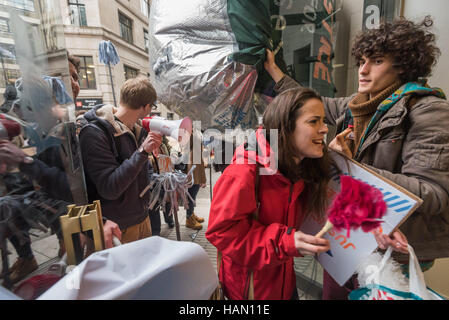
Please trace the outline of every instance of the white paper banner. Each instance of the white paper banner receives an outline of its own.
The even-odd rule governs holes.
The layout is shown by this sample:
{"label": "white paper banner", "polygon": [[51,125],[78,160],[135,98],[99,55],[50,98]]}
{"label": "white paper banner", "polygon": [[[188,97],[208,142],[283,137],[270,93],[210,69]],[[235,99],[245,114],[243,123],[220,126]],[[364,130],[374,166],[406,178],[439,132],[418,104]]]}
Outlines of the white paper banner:
{"label": "white paper banner", "polygon": [[155,236],[95,253],[86,259],[41,296],[38,300],[75,300],[98,299],[106,300],[117,299],[194,300],[201,300],[208,299],[218,285],[218,278],[215,270],[206,253],[202,247],[195,243],[174,241]]}
{"label": "white paper banner", "polygon": [[[404,222],[407,218],[423,201],[395,184],[363,167],[358,163],[345,157],[338,153],[331,151],[330,154],[344,175],[349,175],[378,189],[382,192],[384,200],[388,207],[387,214],[381,219],[384,221],[381,225],[382,233],[389,234],[397,227]],[[361,262],[371,254],[378,246],[372,233],[366,233],[360,230],[350,230],[350,237],[347,237],[347,231],[343,229],[340,233],[332,230],[324,235],[323,237],[330,240],[331,244],[331,248],[329,252],[320,254],[317,259],[323,267],[334,279],[339,285],[343,285],[354,273]],[[325,222],[320,223],[312,219],[308,219],[302,224],[301,231],[314,235],[320,231]],[[330,188],[329,192],[332,198],[340,191],[339,176],[337,173],[330,183]]]}

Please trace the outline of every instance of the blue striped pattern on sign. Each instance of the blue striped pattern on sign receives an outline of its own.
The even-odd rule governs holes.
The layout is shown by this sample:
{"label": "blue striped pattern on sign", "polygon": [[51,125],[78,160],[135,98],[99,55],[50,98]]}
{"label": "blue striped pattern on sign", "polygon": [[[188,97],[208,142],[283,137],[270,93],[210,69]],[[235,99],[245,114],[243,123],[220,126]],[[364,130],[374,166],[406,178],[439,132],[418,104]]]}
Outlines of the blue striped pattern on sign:
{"label": "blue striped pattern on sign", "polygon": [[[413,207],[413,204],[408,200],[402,198],[398,195],[395,195],[388,191],[383,192],[383,188],[380,188],[365,181],[361,180],[357,178],[352,175],[350,175],[352,178],[357,179],[374,187],[378,188],[382,193],[384,197],[384,201],[386,202],[388,208],[392,208],[395,212],[400,213],[409,210]],[[339,180],[339,176],[332,178],[336,181]],[[349,174],[348,173],[344,173],[344,175],[349,175]]]}

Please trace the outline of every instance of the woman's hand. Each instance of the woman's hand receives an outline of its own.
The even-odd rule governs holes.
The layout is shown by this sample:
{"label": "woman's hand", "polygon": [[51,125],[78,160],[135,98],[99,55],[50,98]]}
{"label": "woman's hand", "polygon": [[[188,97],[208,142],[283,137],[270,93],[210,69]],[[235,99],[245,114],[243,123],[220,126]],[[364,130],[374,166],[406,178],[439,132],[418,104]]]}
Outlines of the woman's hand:
{"label": "woman's hand", "polygon": [[348,157],[352,159],[353,155],[346,142],[348,139],[348,135],[352,132],[352,128],[349,127],[334,138],[329,145],[329,148],[340,152],[344,154]]}
{"label": "woman's hand", "polygon": [[408,248],[408,243],[407,239],[404,234],[400,231],[399,230],[395,231],[390,237],[389,235],[380,233],[378,230],[374,230],[374,235],[380,249],[384,250],[391,246],[393,250],[401,253],[407,254],[409,253]]}
{"label": "woman's hand", "polygon": [[306,234],[300,231],[296,231],[294,235],[295,242],[295,246],[299,253],[304,256],[307,255],[315,255],[321,253],[326,252],[330,250],[330,243],[328,239],[318,238],[314,236]]}

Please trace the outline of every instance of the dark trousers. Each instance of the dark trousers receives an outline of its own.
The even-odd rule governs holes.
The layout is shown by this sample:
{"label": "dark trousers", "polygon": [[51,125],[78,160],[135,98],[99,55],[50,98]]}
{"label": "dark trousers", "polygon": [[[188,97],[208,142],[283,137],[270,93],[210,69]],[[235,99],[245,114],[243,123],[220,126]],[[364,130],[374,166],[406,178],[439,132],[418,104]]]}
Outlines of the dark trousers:
{"label": "dark trousers", "polygon": [[[156,235],[156,236],[160,235],[161,227],[160,206],[158,206],[152,210],[149,211],[149,216],[151,225],[152,235]],[[165,222],[168,223],[172,221],[173,221],[173,216],[169,216],[171,206],[171,202],[166,202],[165,207],[163,211],[164,217]]]}
{"label": "dark trousers", "polygon": [[322,300],[348,300],[349,293],[359,287],[356,274],[354,275],[342,286],[335,282],[335,280],[323,269],[323,293]]}
{"label": "dark trousers", "polygon": [[21,244],[19,239],[18,237],[14,235],[10,237],[9,238],[10,241],[17,253],[20,258],[28,259],[32,259],[34,256],[31,246],[31,242],[30,238],[28,234],[27,234],[23,236],[27,239],[26,240],[25,242]]}
{"label": "dark trousers", "polygon": [[[198,184],[194,184],[193,186],[188,189],[188,192],[194,201],[195,201],[200,188],[200,185]],[[194,204],[190,198],[188,196],[188,208],[186,212],[187,218],[188,218],[193,214],[194,210]]]}

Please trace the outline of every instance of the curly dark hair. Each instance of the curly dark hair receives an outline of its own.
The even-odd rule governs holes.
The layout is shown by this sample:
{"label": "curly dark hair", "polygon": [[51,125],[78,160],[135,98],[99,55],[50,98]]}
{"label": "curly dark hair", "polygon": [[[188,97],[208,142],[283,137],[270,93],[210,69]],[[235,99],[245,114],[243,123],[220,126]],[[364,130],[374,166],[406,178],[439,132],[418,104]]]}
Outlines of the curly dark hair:
{"label": "curly dark hair", "polygon": [[351,54],[355,57],[357,66],[359,66],[359,62],[363,56],[370,57],[381,56],[387,54],[393,58],[393,66],[399,70],[399,74],[400,80],[404,83],[412,81],[417,81],[421,78],[426,78],[430,76],[433,68],[436,63],[441,51],[435,44],[435,35],[426,29],[433,25],[433,21],[430,16],[426,16],[422,22],[417,23],[404,19],[396,20],[392,22],[384,22],[378,28],[364,31],[357,35],[354,41]]}

